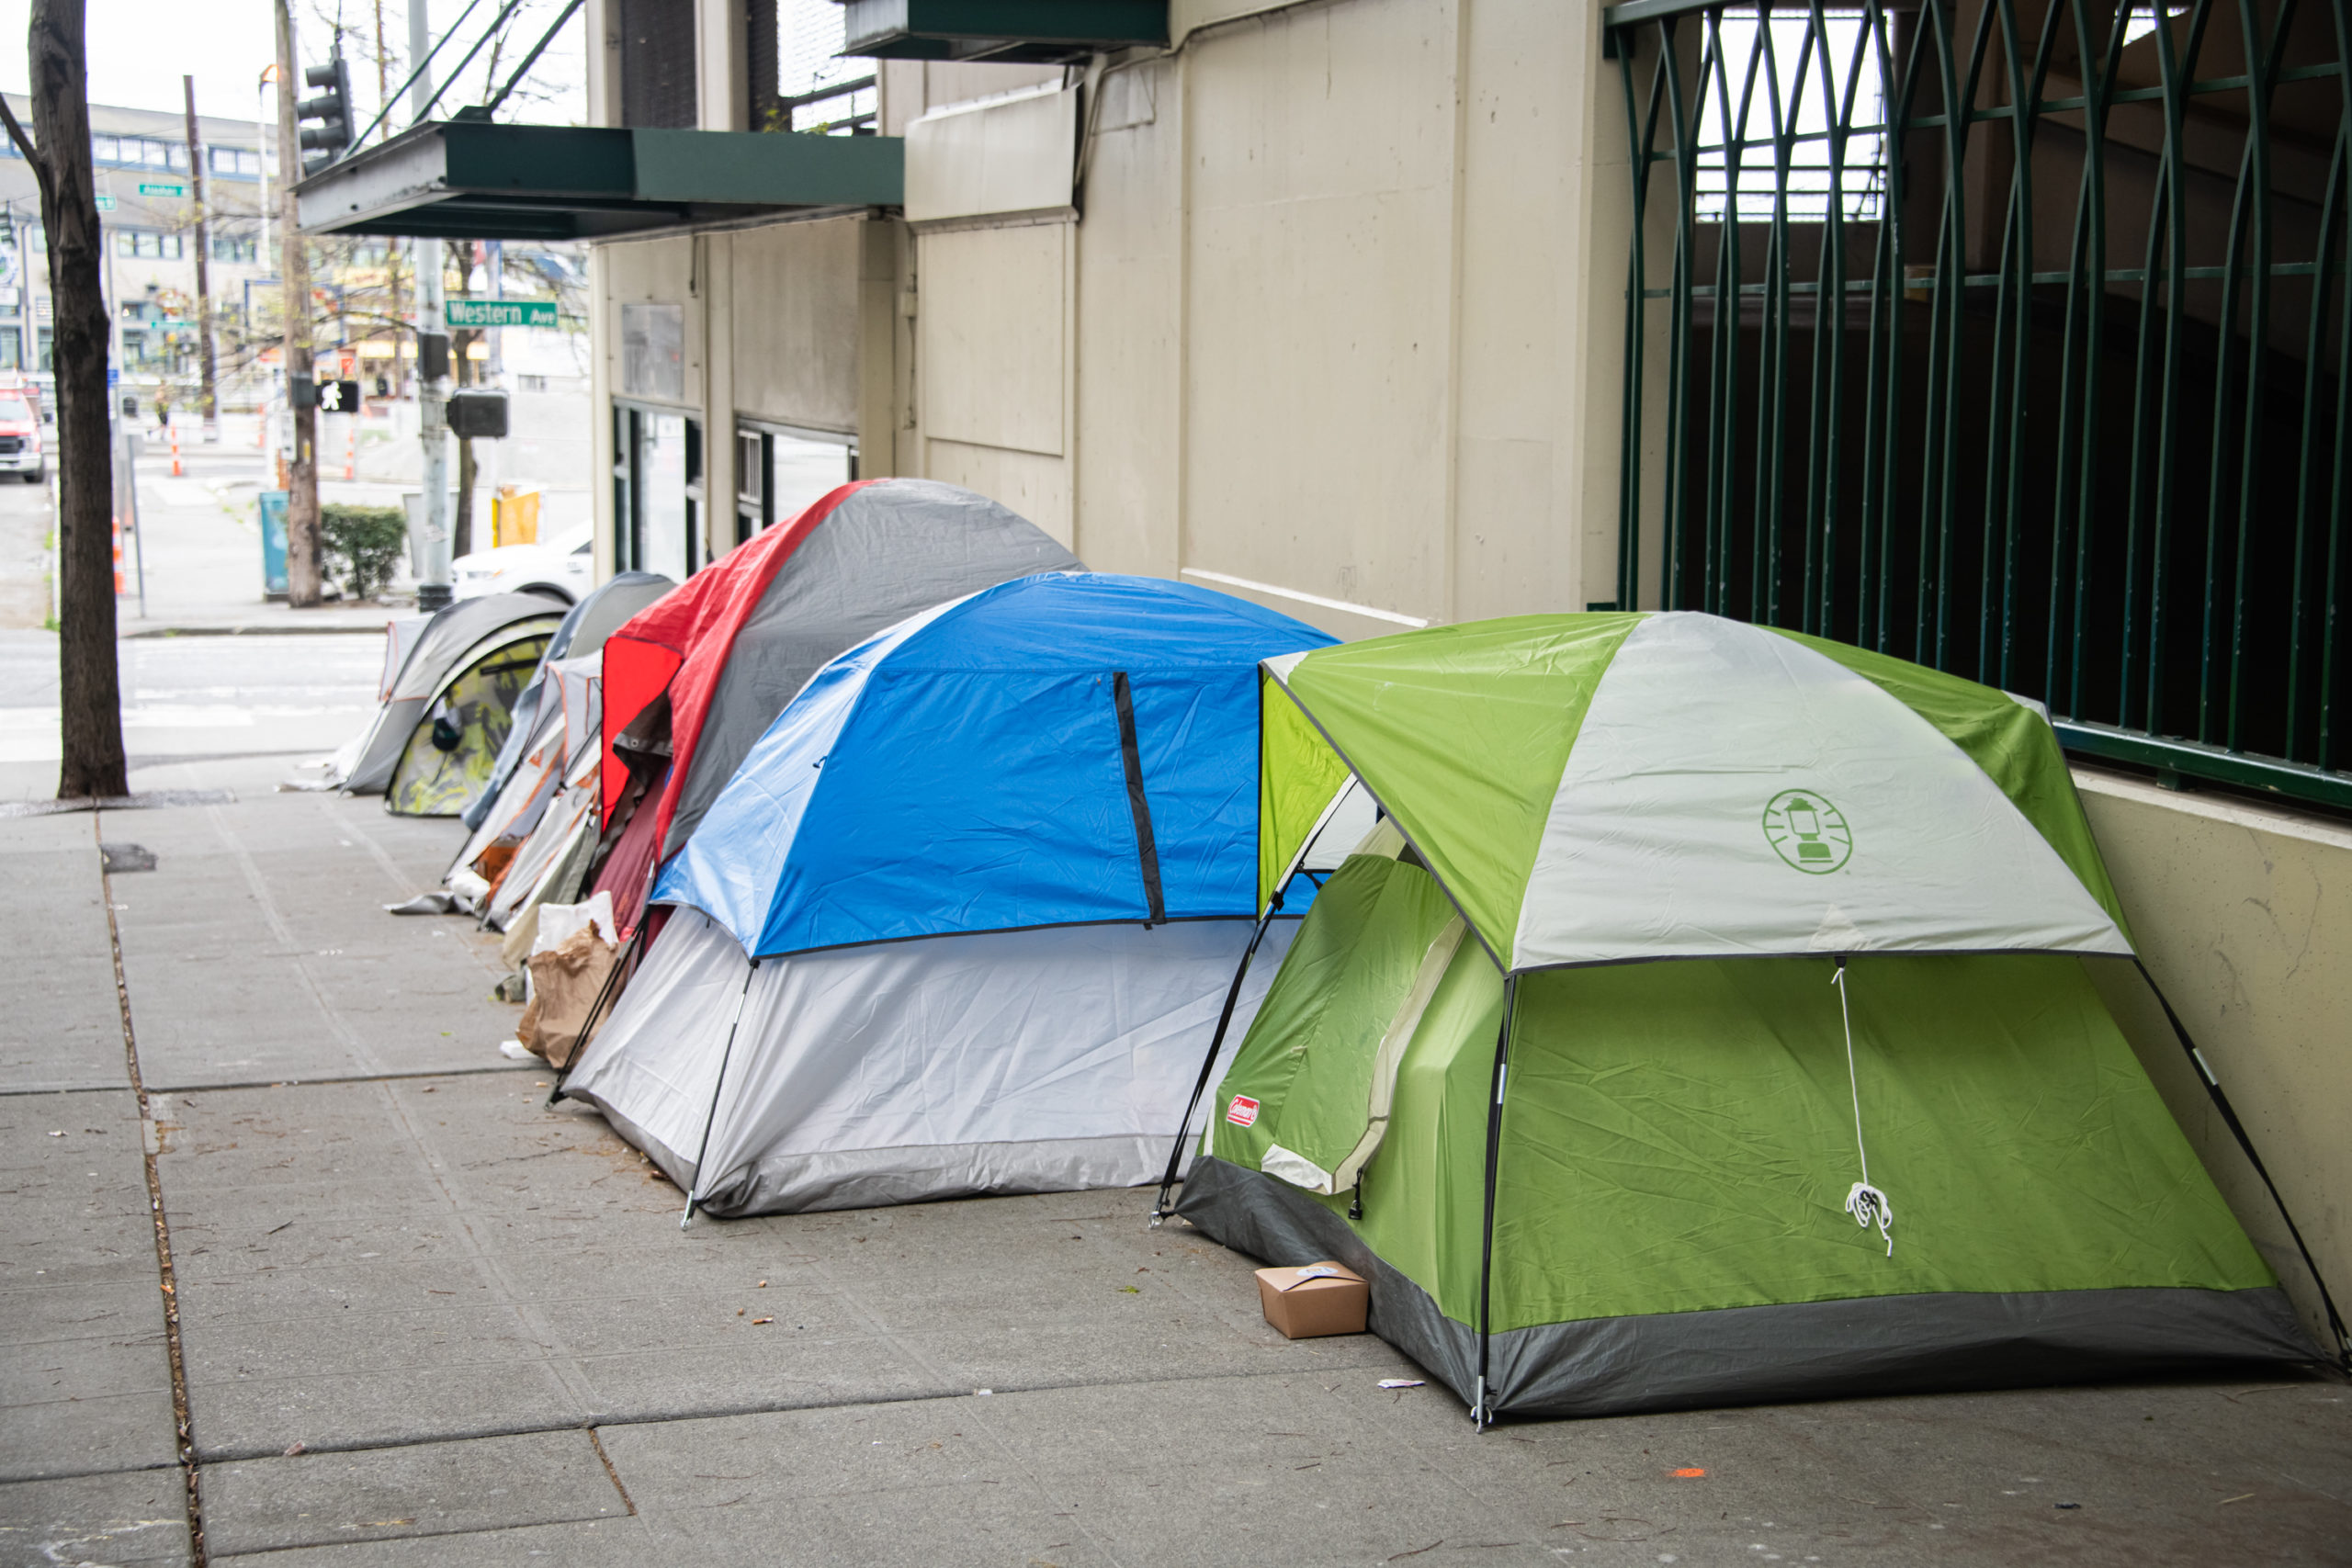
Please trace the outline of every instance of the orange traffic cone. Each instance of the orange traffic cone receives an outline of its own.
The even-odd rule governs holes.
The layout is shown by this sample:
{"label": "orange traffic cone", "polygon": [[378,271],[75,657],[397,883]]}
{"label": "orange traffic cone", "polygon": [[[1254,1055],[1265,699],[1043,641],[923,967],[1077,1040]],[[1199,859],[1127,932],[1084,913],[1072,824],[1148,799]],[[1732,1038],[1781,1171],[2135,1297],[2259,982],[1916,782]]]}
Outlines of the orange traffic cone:
{"label": "orange traffic cone", "polygon": [[182,468],[179,433],[175,423],[169,423],[167,427],[170,438],[171,464],[171,473],[173,477],[182,477],[183,472]]}
{"label": "orange traffic cone", "polygon": [[343,478],[347,481],[356,479],[356,422],[355,417],[345,416],[346,449]]}
{"label": "orange traffic cone", "polygon": [[120,597],[126,591],[124,578],[122,528],[119,519],[115,519],[112,524],[113,589],[116,595]]}

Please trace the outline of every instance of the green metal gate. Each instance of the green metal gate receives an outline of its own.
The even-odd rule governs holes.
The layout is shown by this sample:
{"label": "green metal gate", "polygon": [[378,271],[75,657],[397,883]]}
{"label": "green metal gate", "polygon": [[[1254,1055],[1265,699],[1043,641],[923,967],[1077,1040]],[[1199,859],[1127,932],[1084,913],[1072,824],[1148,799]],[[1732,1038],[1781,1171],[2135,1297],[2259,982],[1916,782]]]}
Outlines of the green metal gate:
{"label": "green metal gate", "polygon": [[1763,9],[1694,0],[1632,0],[1607,12],[1605,40],[1621,71],[1634,158],[1619,602],[1702,609],[1859,642],[2045,699],[2075,751],[2352,807],[2352,637],[2342,625],[2352,550],[2352,314],[2345,265],[2352,243],[2352,0],[1937,0]]}

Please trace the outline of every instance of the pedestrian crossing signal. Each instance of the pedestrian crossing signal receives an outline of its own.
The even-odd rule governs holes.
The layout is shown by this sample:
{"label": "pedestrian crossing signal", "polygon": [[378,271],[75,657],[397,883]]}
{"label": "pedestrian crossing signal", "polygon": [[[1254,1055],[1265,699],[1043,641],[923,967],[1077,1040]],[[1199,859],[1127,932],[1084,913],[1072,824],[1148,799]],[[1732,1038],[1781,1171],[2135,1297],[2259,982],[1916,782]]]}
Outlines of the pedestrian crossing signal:
{"label": "pedestrian crossing signal", "polygon": [[361,386],[356,379],[321,380],[317,385],[317,409],[325,413],[359,412],[361,404]]}

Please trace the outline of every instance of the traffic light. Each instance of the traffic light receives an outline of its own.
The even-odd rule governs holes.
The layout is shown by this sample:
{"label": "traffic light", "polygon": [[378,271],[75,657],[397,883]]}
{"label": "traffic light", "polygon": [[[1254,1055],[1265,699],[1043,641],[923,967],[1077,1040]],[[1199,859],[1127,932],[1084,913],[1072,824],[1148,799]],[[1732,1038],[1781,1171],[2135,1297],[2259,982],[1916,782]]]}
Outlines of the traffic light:
{"label": "traffic light", "polygon": [[306,67],[303,73],[306,85],[324,91],[298,104],[297,119],[302,123],[299,135],[305,175],[314,174],[334,163],[349,149],[352,140],[351,92],[347,64],[338,51],[326,64]]}

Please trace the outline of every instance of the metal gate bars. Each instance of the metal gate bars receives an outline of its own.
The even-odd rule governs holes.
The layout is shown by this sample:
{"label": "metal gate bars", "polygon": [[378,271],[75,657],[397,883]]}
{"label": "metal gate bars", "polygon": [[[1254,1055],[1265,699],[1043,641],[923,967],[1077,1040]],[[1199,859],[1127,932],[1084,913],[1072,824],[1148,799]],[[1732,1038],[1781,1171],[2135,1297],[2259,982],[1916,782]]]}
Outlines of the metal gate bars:
{"label": "metal gate bars", "polygon": [[2352,0],[1941,0],[1761,9],[1699,0],[1631,0],[1607,12],[1605,39],[1620,68],[1634,161],[1618,601],[1706,610],[1858,642],[2045,699],[2074,750],[2350,807],[2352,640],[2342,625],[2352,531],[2352,305],[2346,289],[2352,230]]}

